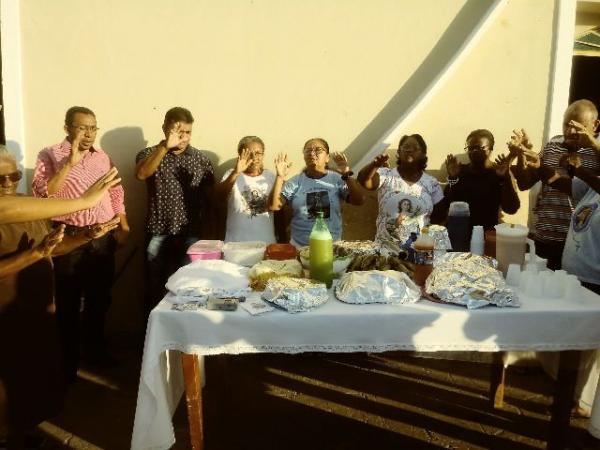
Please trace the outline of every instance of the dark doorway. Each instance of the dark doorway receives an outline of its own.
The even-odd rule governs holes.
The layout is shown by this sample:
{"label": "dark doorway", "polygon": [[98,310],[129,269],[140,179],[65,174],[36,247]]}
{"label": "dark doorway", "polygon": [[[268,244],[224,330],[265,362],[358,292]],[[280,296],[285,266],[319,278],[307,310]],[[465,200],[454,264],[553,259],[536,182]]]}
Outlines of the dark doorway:
{"label": "dark doorway", "polygon": [[574,56],[573,59],[570,88],[569,103],[581,99],[589,99],[598,107],[600,107],[600,83],[598,83],[598,75],[600,72],[600,57],[588,56]]}

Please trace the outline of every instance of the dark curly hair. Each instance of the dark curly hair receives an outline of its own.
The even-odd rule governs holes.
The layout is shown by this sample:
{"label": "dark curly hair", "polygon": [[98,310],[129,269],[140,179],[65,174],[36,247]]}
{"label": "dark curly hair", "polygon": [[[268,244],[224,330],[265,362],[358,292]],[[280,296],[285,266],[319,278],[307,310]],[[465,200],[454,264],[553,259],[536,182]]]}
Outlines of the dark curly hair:
{"label": "dark curly hair", "polygon": [[[417,141],[418,144],[425,154],[427,154],[427,145],[423,137],[419,134],[413,134],[407,135],[402,136],[399,142],[398,147],[398,153],[404,142],[410,138],[412,138]],[[426,168],[428,159],[426,155],[420,168],[423,172]],[[401,163],[399,158],[397,158],[397,166],[400,167]]]}

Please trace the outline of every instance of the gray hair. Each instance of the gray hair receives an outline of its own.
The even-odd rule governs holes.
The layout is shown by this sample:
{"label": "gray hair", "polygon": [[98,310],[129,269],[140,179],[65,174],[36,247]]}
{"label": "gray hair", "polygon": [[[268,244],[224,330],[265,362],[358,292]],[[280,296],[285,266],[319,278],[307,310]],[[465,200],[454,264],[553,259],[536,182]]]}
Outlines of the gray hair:
{"label": "gray hair", "polygon": [[17,161],[15,156],[9,151],[5,145],[0,144],[0,160],[8,161],[9,162],[14,163],[15,166],[17,166]]}
{"label": "gray hair", "polygon": [[256,143],[260,145],[264,151],[265,149],[265,145],[261,138],[257,136],[245,136],[239,141],[238,146],[238,154],[241,154],[242,150],[252,143]]}

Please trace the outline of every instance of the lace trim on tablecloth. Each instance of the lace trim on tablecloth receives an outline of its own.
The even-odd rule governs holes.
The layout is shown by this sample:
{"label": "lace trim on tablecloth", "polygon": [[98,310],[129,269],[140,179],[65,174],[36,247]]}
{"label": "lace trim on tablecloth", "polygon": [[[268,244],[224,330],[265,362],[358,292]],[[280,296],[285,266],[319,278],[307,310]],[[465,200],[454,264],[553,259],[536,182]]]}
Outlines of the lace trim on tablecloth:
{"label": "lace trim on tablecloth", "polygon": [[468,351],[487,352],[510,351],[555,351],[578,350],[590,350],[600,348],[600,342],[575,344],[549,344],[545,343],[514,345],[506,345],[495,343],[453,344],[420,344],[416,343],[406,344],[347,344],[333,345],[329,344],[311,345],[262,345],[258,346],[252,345],[233,344],[214,346],[190,345],[183,345],[178,342],[162,343],[160,351],[177,350],[186,353],[201,355],[237,354],[256,353],[272,353],[295,354],[308,352],[346,353],[363,352],[376,353],[394,351],[412,351],[425,352],[448,351]]}

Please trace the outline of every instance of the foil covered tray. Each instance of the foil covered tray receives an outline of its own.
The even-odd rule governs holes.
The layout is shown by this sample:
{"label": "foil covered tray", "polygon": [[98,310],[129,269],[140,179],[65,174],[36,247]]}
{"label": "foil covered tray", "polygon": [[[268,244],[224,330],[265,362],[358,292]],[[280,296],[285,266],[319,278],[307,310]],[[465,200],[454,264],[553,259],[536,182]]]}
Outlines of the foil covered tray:
{"label": "foil covered tray", "polygon": [[353,304],[386,303],[394,304],[413,303],[419,300],[421,295],[420,289],[406,274],[392,270],[382,271],[377,270],[346,273],[342,276],[335,290],[335,295],[340,301]]}
{"label": "foil covered tray", "polygon": [[289,277],[283,277],[273,278],[268,281],[261,297],[272,304],[291,313],[296,313],[309,311],[326,303],[329,298],[329,294],[325,284],[306,279]]}
{"label": "foil covered tray", "polygon": [[494,305],[500,307],[519,307],[520,303],[517,294],[507,286],[501,272],[496,269],[497,262],[490,258],[467,253],[461,253],[455,252],[436,257],[433,270],[427,279],[425,285],[425,292],[444,302],[465,306],[470,309],[478,308],[489,305]]}

